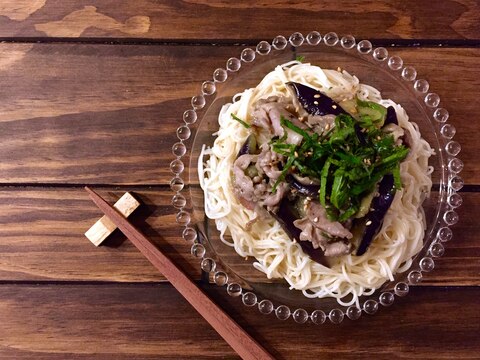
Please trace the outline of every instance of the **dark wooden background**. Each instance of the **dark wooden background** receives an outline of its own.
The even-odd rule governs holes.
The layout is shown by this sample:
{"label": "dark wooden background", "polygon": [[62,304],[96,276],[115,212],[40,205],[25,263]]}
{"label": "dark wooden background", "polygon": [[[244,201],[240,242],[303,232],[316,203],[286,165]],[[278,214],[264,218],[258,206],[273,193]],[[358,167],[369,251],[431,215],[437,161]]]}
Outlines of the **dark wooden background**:
{"label": "dark wooden background", "polygon": [[196,279],[200,279],[199,266],[189,254],[189,245],[180,238],[170,203],[170,150],[181,115],[203,80],[210,79],[213,70],[224,65],[229,56],[238,56],[244,46],[253,46],[261,39],[271,40],[275,35],[315,30],[371,39],[374,44],[388,46],[391,54],[398,54],[428,80],[450,112],[462,150],[465,184],[460,223],[454,227],[454,239],[447,244],[446,255],[436,262],[436,268],[410,295],[374,316],[365,315],[358,321],[345,320],[340,326],[297,325],[291,320],[283,322],[244,307],[238,298],[228,298],[223,290],[206,289],[234,318],[279,359],[362,358],[478,358],[480,349],[480,254],[478,213],[480,209],[480,166],[478,161],[480,37],[480,2],[472,0],[427,2],[417,1],[300,1],[295,4],[285,1],[227,1],[0,0],[0,284],[0,359],[192,359],[237,358],[230,348],[119,233],[104,247],[96,248],[82,235],[101,215],[81,187],[90,184],[113,203],[125,190],[135,191],[145,205],[132,218]]}

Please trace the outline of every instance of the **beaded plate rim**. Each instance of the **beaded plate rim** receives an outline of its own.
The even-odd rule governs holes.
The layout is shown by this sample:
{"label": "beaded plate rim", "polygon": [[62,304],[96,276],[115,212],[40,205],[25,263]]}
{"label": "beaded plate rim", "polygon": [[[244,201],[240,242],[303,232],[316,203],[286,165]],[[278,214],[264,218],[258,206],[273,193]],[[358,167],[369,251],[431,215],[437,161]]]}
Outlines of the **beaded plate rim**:
{"label": "beaded plate rim", "polygon": [[[464,182],[458,174],[463,170],[463,162],[457,157],[461,149],[460,144],[452,139],[457,131],[452,124],[446,123],[450,115],[445,108],[439,107],[440,101],[438,94],[429,91],[430,86],[427,80],[417,78],[417,71],[413,66],[405,65],[401,57],[396,55],[390,56],[386,47],[374,47],[369,40],[356,41],[353,35],[346,35],[340,38],[335,32],[329,32],[322,37],[318,31],[312,31],[305,37],[299,32],[292,33],[288,39],[282,35],[278,35],[270,42],[264,40],[259,42],[255,48],[246,47],[241,51],[240,58],[232,57],[227,60],[225,68],[214,69],[212,80],[205,81],[201,84],[200,94],[191,97],[191,108],[184,112],[182,118],[183,124],[177,128],[176,133],[178,140],[172,147],[173,160],[170,164],[170,169],[174,176],[170,182],[170,187],[174,193],[171,204],[177,210],[176,221],[182,228],[182,238],[191,243],[191,255],[201,259],[200,265],[202,270],[208,273],[212,273],[215,284],[226,288],[227,293],[233,297],[241,297],[243,304],[249,307],[257,306],[260,313],[265,314],[274,313],[279,320],[286,320],[291,317],[296,322],[301,324],[310,321],[316,324],[323,324],[328,319],[331,323],[338,324],[344,320],[345,316],[351,320],[356,320],[364,313],[371,315],[377,312],[380,304],[385,307],[392,305],[396,296],[401,297],[408,295],[410,285],[418,284],[422,279],[424,274],[434,269],[435,263],[434,259],[443,255],[445,251],[444,243],[452,239],[453,234],[450,227],[458,222],[459,217],[455,210],[462,204],[462,198],[457,192],[462,189]],[[186,168],[182,160],[187,153],[186,141],[190,139],[192,134],[191,127],[198,119],[197,112],[206,106],[209,98],[216,93],[216,84],[227,81],[229,74],[239,71],[243,63],[252,63],[257,56],[266,56],[273,50],[284,50],[289,44],[295,48],[303,45],[318,46],[340,46],[345,50],[355,51],[364,56],[371,56],[379,63],[385,63],[388,69],[395,73],[397,78],[404,81],[412,87],[417,97],[422,98],[426,108],[434,121],[436,134],[445,153],[446,177],[445,191],[447,196],[441,221],[435,224],[436,237],[431,243],[426,255],[418,261],[418,267],[409,271],[406,281],[398,281],[392,290],[379,293],[377,300],[370,298],[365,301],[360,308],[354,305],[349,306],[345,311],[339,308],[333,308],[327,313],[318,309],[309,313],[302,308],[294,309],[282,304],[276,306],[268,299],[258,300],[257,295],[250,291],[244,291],[241,285],[235,282],[229,282],[228,274],[220,269],[215,260],[208,256],[205,248],[198,240],[197,230],[191,225],[191,212],[187,207],[187,199],[182,192],[185,184],[182,174]]]}

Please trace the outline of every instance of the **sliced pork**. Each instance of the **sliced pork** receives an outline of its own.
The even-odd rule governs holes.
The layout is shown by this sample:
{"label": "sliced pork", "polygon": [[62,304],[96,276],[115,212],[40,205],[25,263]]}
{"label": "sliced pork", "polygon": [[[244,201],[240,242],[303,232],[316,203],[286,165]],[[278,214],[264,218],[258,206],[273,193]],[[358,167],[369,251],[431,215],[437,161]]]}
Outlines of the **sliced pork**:
{"label": "sliced pork", "polygon": [[332,129],[335,125],[335,115],[309,115],[306,122],[315,132],[319,134],[323,134],[327,132]]}
{"label": "sliced pork", "polygon": [[263,144],[261,148],[261,152],[258,156],[258,160],[256,164],[256,167],[261,174],[266,174],[269,178],[273,180],[277,180],[281,173],[278,166],[281,161],[283,160],[283,156],[271,150],[269,144]]}
{"label": "sliced pork", "polygon": [[323,250],[325,256],[332,257],[346,255],[352,252],[353,248],[349,242],[343,239],[333,238],[328,237],[324,231],[314,226],[314,223],[307,218],[305,218],[294,221],[294,225],[298,228],[302,230],[299,239],[301,241],[310,241],[314,249],[318,249],[319,248]]}
{"label": "sliced pork", "polygon": [[245,174],[245,170],[249,167],[252,162],[256,162],[258,155],[245,154],[238,157],[234,163],[233,167],[234,179],[234,187],[235,193],[237,197],[242,204],[249,209],[253,210],[255,206],[256,197],[254,191],[254,185],[253,181],[250,177]]}
{"label": "sliced pork", "polygon": [[320,203],[311,201],[306,205],[305,213],[306,211],[306,216],[314,225],[316,227],[322,230],[330,236],[335,237],[350,239],[353,237],[352,233],[348,230],[339,222],[334,221],[330,221],[327,217],[326,211]]}
{"label": "sliced pork", "polygon": [[[293,105],[286,103],[283,98],[275,97],[270,97],[265,100],[259,100],[256,104],[253,113],[252,112],[253,118],[252,124],[269,132],[271,135],[280,137],[284,136],[284,129],[281,123],[281,119],[282,117],[290,121],[297,126],[301,128],[306,128],[306,125],[299,121],[297,117],[287,110],[289,106],[293,107]],[[287,137],[286,142],[292,144],[300,144],[303,138],[301,135],[287,128]]]}
{"label": "sliced pork", "polygon": [[300,241],[311,241],[314,248],[321,248],[324,252],[324,256],[339,256],[349,254],[353,249],[351,244],[346,239],[352,238],[351,232],[346,229],[341,223],[328,220],[325,209],[317,202],[310,202],[306,205],[305,214],[306,212],[306,217],[294,221],[294,226],[301,230],[300,237]]}
{"label": "sliced pork", "polygon": [[287,183],[283,182],[283,183],[279,184],[277,188],[275,193],[268,195],[264,202],[264,205],[267,206],[268,210],[270,210],[274,207],[279,205],[280,201],[282,200],[286,193],[289,187]]}

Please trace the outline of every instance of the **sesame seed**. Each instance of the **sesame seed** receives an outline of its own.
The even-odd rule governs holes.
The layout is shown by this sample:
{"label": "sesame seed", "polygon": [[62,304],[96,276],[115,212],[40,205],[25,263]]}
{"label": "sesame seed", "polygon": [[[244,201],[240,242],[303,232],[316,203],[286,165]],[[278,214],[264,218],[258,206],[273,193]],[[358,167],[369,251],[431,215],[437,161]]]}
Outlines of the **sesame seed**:
{"label": "sesame seed", "polygon": [[317,105],[319,104],[318,101],[314,101],[314,104]]}
{"label": "sesame seed", "polygon": [[314,98],[320,98],[321,95],[320,94],[316,94],[315,93]]}
{"label": "sesame seed", "polygon": [[296,150],[294,153],[295,157],[298,157],[298,154]]}
{"label": "sesame seed", "polygon": [[330,129],[330,125],[328,122],[325,126],[325,130],[329,130]]}
{"label": "sesame seed", "polygon": [[337,67],[337,71],[341,72],[343,70],[339,67]]}
{"label": "sesame seed", "polygon": [[372,221],[370,220],[366,222],[366,226],[368,226],[372,224]]}
{"label": "sesame seed", "polygon": [[337,109],[337,106],[336,105],[332,105],[333,110],[334,109]]}
{"label": "sesame seed", "polygon": [[317,218],[316,216],[313,220],[314,222],[318,222],[319,220],[318,216]]}

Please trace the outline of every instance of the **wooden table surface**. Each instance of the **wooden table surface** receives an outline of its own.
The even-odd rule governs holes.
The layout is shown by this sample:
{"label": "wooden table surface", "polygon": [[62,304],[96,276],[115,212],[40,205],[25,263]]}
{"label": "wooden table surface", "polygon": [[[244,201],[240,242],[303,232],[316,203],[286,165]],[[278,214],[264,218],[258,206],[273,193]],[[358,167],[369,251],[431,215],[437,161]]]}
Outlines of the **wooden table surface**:
{"label": "wooden table surface", "polygon": [[294,5],[286,1],[168,1],[146,0],[125,1],[105,0],[1,0],[0,5],[0,257],[0,359],[198,359],[237,358],[230,348],[120,233],[115,235],[106,246],[96,248],[82,235],[101,215],[82,188],[87,183],[113,203],[126,190],[134,191],[145,205],[131,218],[195,279],[200,280],[198,261],[188,254],[190,245],[181,238],[171,200],[169,164],[175,129],[202,81],[211,78],[212,71],[247,46],[253,46],[261,39],[271,40],[275,35],[318,30],[323,34],[330,31],[373,40],[415,67],[441,98],[457,131],[456,141],[461,142],[465,184],[462,194],[465,203],[459,210],[461,220],[454,228],[454,237],[433,272],[405,298],[372,316],[364,315],[357,321],[346,320],[340,325],[298,325],[291,320],[283,322],[244,307],[239,300],[204,284],[210,295],[252,335],[279,359],[368,358],[480,358],[480,246],[478,241],[480,201],[480,166],[478,161],[480,37],[480,3],[473,0],[427,2],[415,1],[301,1]]}

